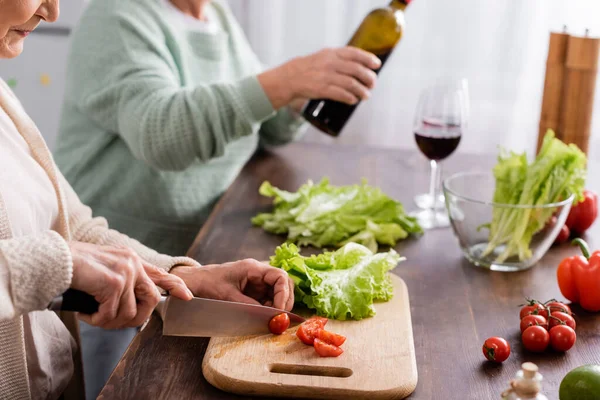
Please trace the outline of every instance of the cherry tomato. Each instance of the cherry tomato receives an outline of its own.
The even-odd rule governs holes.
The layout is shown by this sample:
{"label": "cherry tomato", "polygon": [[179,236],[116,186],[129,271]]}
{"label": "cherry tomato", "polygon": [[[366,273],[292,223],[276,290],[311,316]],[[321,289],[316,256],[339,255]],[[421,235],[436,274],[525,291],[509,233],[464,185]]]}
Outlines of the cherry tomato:
{"label": "cherry tomato", "polygon": [[548,346],[550,338],[547,330],[540,326],[531,326],[526,329],[522,334],[522,341],[525,348],[530,351],[535,352],[543,352]]}
{"label": "cherry tomato", "polygon": [[520,315],[520,319],[523,319],[525,316],[530,315],[540,315],[544,317],[544,318],[548,318],[548,312],[546,308],[542,305],[538,303],[533,304],[527,305],[521,308]]}
{"label": "cherry tomato", "polygon": [[522,319],[520,323],[520,329],[522,334],[528,327],[533,326],[537,326],[537,325],[541,326],[545,329],[548,329],[548,321],[543,316],[539,315],[527,315]]}
{"label": "cherry tomato", "polygon": [[328,318],[316,316],[314,316],[307,320],[305,323],[314,323],[318,325],[322,328],[327,324],[328,320]]}
{"label": "cherry tomato", "polygon": [[334,345],[339,347],[340,346],[345,342],[346,338],[344,336],[331,332],[324,330],[326,329],[322,329],[317,332],[316,338],[326,343]]}
{"label": "cherry tomato", "polygon": [[314,347],[319,356],[324,357],[336,357],[342,354],[344,352],[340,347],[326,343],[318,338],[314,339],[314,340]]}
{"label": "cherry tomato", "polygon": [[490,361],[496,362],[500,363],[504,361],[509,357],[510,353],[510,346],[506,340],[502,338],[498,337],[492,337],[487,339],[482,347],[482,350],[485,357]]}
{"label": "cherry tomato", "polygon": [[556,238],[554,242],[556,244],[561,244],[566,242],[569,238],[571,233],[569,228],[567,225],[563,225]]}
{"label": "cherry tomato", "polygon": [[279,335],[286,331],[290,325],[290,319],[287,313],[282,313],[277,315],[270,320],[269,325],[269,329],[271,333]]}
{"label": "cherry tomato", "polygon": [[320,326],[310,324],[306,325],[302,324],[298,329],[296,333],[297,337],[306,345],[313,345],[315,337],[318,333],[318,331],[322,329]]}
{"label": "cherry tomato", "polygon": [[555,301],[553,301],[545,305],[550,309],[551,312],[558,311],[563,312],[569,315],[572,315],[572,312],[569,306],[563,303]]}
{"label": "cherry tomato", "polygon": [[319,330],[323,329],[328,320],[327,318],[319,317],[312,317],[303,323],[298,329],[296,333],[297,337],[304,343],[308,345],[314,345],[314,340],[317,335]]}
{"label": "cherry tomato", "polygon": [[561,321],[574,330],[576,329],[576,323],[573,317],[563,312],[556,311],[551,313],[549,324],[549,330],[556,326],[563,325]]}
{"label": "cherry tomato", "polygon": [[574,330],[569,326],[565,325],[559,325],[550,329],[550,344],[553,349],[562,352],[567,351],[572,348],[576,341],[576,334]]}

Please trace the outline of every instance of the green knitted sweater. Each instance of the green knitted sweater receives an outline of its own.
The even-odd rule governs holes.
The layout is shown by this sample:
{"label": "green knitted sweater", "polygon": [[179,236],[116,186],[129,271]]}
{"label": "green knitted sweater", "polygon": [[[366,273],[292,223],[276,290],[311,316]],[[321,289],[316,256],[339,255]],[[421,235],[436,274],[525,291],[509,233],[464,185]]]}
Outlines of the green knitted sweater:
{"label": "green knitted sweater", "polygon": [[165,254],[184,254],[215,204],[259,145],[280,145],[292,141],[303,120],[289,109],[274,110],[256,77],[261,70],[261,65],[227,6],[219,1],[210,4],[220,29],[215,33],[192,31],[173,19],[163,0],[92,0],[74,32],[67,73],[67,82],[59,135],[55,152],[57,164],[84,203],[92,207],[96,216],[106,217],[112,227]]}

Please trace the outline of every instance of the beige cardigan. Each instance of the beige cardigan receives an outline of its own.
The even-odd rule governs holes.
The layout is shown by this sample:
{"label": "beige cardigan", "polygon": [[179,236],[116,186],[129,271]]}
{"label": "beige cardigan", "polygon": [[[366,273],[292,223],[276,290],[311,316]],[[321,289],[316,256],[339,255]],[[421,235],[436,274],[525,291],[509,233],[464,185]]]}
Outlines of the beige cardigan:
{"label": "beige cardigan", "polygon": [[[56,192],[59,207],[58,232],[47,231],[35,236],[12,238],[11,229],[0,192],[0,261],[6,268],[8,275],[0,275],[0,280],[8,280],[9,294],[0,290],[0,398],[8,400],[21,400],[31,398],[27,370],[22,315],[32,311],[45,309],[51,300],[69,288],[72,277],[72,259],[67,241],[78,241],[106,245],[125,245],[131,247],[143,258],[153,264],[168,271],[175,265],[199,265],[194,260],[184,257],[172,257],[160,254],[124,235],[109,229],[105,219],[92,217],[91,209],[83,205],[75,193],[56,167],[52,157],[40,133],[33,122],[27,115],[14,95],[4,82],[0,79],[0,112],[6,112],[30,147],[32,155],[47,173]],[[83,384],[80,358],[75,363],[75,376],[64,397],[83,398]],[[79,344],[78,327],[74,313],[61,313],[61,318]]]}

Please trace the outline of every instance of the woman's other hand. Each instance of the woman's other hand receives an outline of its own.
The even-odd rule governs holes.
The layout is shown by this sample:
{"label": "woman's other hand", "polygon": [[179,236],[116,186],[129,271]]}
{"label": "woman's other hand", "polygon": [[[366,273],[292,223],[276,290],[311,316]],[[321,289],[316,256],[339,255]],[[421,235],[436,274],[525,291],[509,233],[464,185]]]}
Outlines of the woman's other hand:
{"label": "woman's other hand", "polygon": [[257,261],[252,259],[238,261],[217,265],[208,265],[200,267],[188,267],[184,266],[172,268],[171,273],[180,276],[194,294],[199,297],[253,304],[260,304],[277,308],[288,311],[292,309],[294,302],[294,284],[285,271]]}
{"label": "woman's other hand", "polygon": [[133,250],[123,247],[102,246],[79,242],[70,242],[70,246],[73,262],[73,276],[71,288],[85,292],[93,296],[100,305],[97,313],[90,315],[80,314],[80,318],[89,324],[107,329],[114,329],[141,326],[150,315],[160,300],[160,295],[157,286],[169,291],[172,295],[189,301],[193,296],[183,281],[179,278],[145,262]]}
{"label": "woman's other hand", "polygon": [[280,66],[260,74],[258,78],[274,108],[278,109],[289,104],[298,99],[328,99],[350,104],[355,104],[359,101],[368,99],[377,79],[377,74],[373,71],[381,67],[381,61],[373,54],[358,48],[348,46],[340,48],[326,49],[310,55],[296,58]]}

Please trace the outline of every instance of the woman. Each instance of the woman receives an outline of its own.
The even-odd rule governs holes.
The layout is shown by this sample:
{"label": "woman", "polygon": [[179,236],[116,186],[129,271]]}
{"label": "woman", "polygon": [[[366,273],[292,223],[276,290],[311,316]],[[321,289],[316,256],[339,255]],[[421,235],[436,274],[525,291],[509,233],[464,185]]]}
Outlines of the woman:
{"label": "woman", "polygon": [[376,78],[375,70],[381,63],[374,55],[355,48],[328,49],[309,56],[296,58],[278,67],[264,71],[231,13],[223,2],[206,0],[92,0],[74,31],[68,65],[66,93],[56,152],[57,163],[82,200],[117,229],[164,253],[174,255],[186,252],[215,203],[259,145],[279,145],[291,141],[303,121],[298,114],[307,98],[329,98],[350,103],[367,98]]}
{"label": "woman", "polygon": [[[284,272],[252,260],[201,267],[192,259],[162,255],[109,228],[103,218],[92,218],[91,210],[80,202],[78,197],[57,169],[40,133],[5,83],[0,80],[0,398],[5,399],[30,399],[83,398],[80,364],[77,348],[77,323],[72,313],[61,313],[60,317],[45,308],[51,301],[70,287],[93,295],[100,304],[98,312],[90,316],[79,316],[89,324],[109,329],[139,326],[147,319],[159,300],[157,285],[182,299],[189,300],[193,295],[252,303],[258,302],[243,293],[251,293],[263,302],[284,309],[291,309],[293,302],[293,284]],[[25,37],[42,21],[54,22],[58,15],[58,0],[0,0],[0,58],[11,58],[21,54]]]}
{"label": "woman", "polygon": [[[367,98],[377,78],[374,70],[381,64],[374,55],[355,48],[327,49],[305,57],[298,57],[278,67],[264,71],[225,2],[204,0],[92,0],[74,31],[68,65],[66,92],[56,154],[57,163],[82,200],[116,229],[163,253],[174,255],[186,252],[215,204],[259,145],[279,145],[291,141],[303,122],[299,115],[306,98],[328,98],[350,103]],[[108,360],[108,368],[97,362],[108,357],[107,346],[119,356],[129,342],[133,332],[103,332],[83,325],[84,365],[96,375],[107,375],[115,361]]]}

